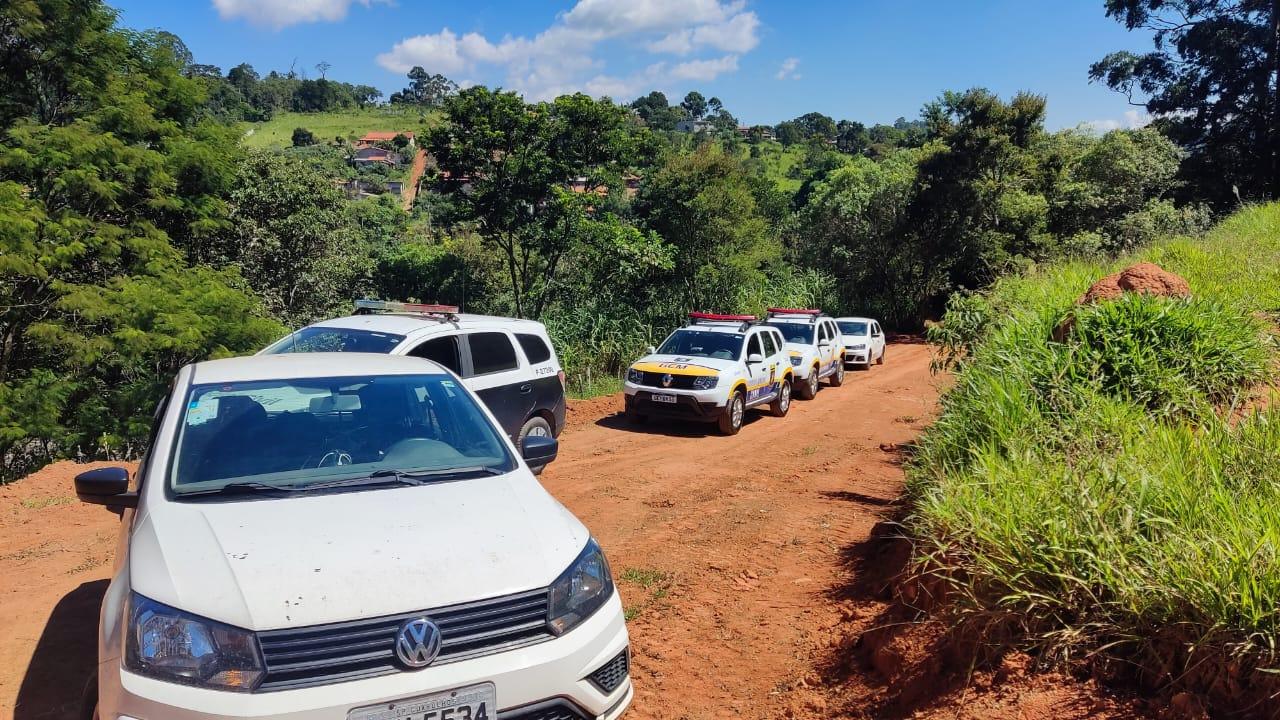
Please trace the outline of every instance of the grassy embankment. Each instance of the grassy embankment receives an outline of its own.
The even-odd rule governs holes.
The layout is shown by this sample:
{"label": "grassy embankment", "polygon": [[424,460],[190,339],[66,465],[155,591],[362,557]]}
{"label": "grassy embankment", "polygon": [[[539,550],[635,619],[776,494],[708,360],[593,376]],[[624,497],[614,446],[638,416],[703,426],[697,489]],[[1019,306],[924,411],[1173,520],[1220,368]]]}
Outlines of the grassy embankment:
{"label": "grassy embankment", "polygon": [[[927,586],[946,588],[943,608],[959,626],[978,631],[995,646],[1009,641],[1036,646],[1047,659],[1088,660],[1095,668],[1157,687],[1203,693],[1214,709],[1254,712],[1280,684],[1280,402],[1258,399],[1277,378],[1276,322],[1280,317],[1280,204],[1242,210],[1201,239],[1171,239],[1111,264],[1076,262],[1001,281],[988,293],[954,304],[940,334],[970,348],[943,403],[942,416],[921,440],[908,477],[914,508],[909,524]],[[1139,259],[1152,261],[1188,279],[1194,296],[1189,302],[1132,297],[1075,312],[1075,327],[1063,343],[1050,337],[1091,281]]]}
{"label": "grassy embankment", "polygon": [[244,123],[245,136],[243,142],[246,146],[258,148],[291,146],[294,128],[301,127],[313,132],[319,142],[331,142],[337,137],[358,137],[370,131],[412,131],[421,134],[438,124],[438,116],[435,112],[397,106],[382,106],[372,108],[313,113],[277,112],[270,121],[255,123]]}

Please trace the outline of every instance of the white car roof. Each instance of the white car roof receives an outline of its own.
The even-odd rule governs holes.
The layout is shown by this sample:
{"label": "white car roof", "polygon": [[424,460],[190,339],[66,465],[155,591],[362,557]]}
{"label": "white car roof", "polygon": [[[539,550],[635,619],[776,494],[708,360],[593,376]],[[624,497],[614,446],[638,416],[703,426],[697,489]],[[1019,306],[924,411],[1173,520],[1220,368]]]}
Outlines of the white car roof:
{"label": "white car roof", "polygon": [[681,328],[677,328],[677,331],[682,330],[690,330],[702,332],[707,332],[733,334],[744,334],[751,329],[743,330],[741,323],[735,323],[725,322],[725,323],[689,325]]}
{"label": "white car roof", "polygon": [[864,322],[868,323],[873,322],[877,322],[870,318],[851,316],[841,317],[833,318],[838,322]]}
{"label": "white car roof", "polygon": [[341,317],[314,323],[307,327],[319,327],[355,329],[402,335],[408,335],[422,330],[453,327],[464,328],[470,325],[488,325],[525,326],[531,330],[543,328],[541,324],[534,321],[494,316],[467,314],[459,314],[455,322],[409,313],[380,313]]}
{"label": "white car roof", "polygon": [[359,375],[400,375],[445,374],[444,370],[435,363],[422,358],[384,354],[342,352],[338,353],[288,353],[272,355],[258,355],[205,361],[193,364],[192,384],[200,384],[324,377],[339,377]]}

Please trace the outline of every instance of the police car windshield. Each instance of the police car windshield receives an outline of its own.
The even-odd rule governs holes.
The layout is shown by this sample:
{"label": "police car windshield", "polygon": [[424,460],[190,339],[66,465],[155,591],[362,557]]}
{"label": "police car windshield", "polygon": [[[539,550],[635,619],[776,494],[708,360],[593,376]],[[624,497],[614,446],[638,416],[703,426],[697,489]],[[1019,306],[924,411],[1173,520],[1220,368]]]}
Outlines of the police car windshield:
{"label": "police car windshield", "polygon": [[678,355],[729,360],[737,359],[740,355],[744,338],[742,334],[719,332],[710,332],[687,329],[681,329],[673,333],[657,351],[662,354]]}
{"label": "police car windshield", "polygon": [[860,335],[864,336],[868,334],[868,323],[862,322],[844,321],[846,322],[837,322],[842,334],[856,335]]}
{"label": "police car windshield", "polygon": [[320,327],[307,327],[290,334],[264,350],[262,354],[278,354],[298,352],[356,352],[385,354],[390,352],[404,339],[403,335],[355,329]]}
{"label": "police car windshield", "polygon": [[443,480],[456,471],[469,477],[511,471],[516,465],[503,440],[471,396],[451,376],[436,374],[344,377],[222,383],[194,386],[183,400],[183,414],[174,446],[170,485],[175,496],[209,496],[231,486],[228,492],[246,487],[304,493],[311,487],[343,480],[417,474]]}
{"label": "police car windshield", "polygon": [[769,325],[781,331],[787,343],[811,344],[814,338],[815,326],[811,324],[772,322]]}

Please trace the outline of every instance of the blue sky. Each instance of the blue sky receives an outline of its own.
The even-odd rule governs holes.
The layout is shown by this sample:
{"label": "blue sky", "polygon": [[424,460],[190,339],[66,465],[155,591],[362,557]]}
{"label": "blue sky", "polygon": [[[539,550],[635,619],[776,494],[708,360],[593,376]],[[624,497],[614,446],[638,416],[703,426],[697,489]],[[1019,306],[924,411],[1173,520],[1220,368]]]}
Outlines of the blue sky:
{"label": "blue sky", "polygon": [[790,0],[564,0],[560,2],[501,0],[188,0],[110,0],[130,28],[163,28],[181,36],[200,61],[228,68],[247,61],[261,72],[295,66],[317,77],[316,63],[330,62],[329,78],[374,85],[389,93],[405,85],[404,70],[416,64],[459,81],[517,89],[533,100],[579,90],[627,101],[651,89],[663,90],[675,101],[691,88],[718,98],[745,123],[774,123],[811,111],[871,123],[917,116],[922,105],[945,90],[985,86],[1005,96],[1024,89],[1048,96],[1050,129],[1093,123],[1102,129],[1140,124],[1143,116],[1121,96],[1087,80],[1088,65],[1112,50],[1148,48],[1150,40],[1105,17],[1102,0]]}

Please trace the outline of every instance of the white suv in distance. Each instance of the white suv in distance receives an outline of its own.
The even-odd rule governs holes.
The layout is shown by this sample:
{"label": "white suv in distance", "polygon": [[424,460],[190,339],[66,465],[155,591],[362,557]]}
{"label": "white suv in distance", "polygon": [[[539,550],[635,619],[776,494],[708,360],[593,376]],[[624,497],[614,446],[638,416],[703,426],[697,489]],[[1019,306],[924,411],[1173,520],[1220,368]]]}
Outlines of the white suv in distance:
{"label": "white suv in distance", "polygon": [[298,330],[266,348],[260,354],[307,352],[367,352],[414,356],[431,360],[453,371],[489,407],[505,432],[521,447],[526,436],[558,436],[563,427],[566,413],[564,374],[545,327],[536,321],[460,313],[455,306],[398,303],[378,300],[358,300],[355,315],[323,321]]}
{"label": "white suv in distance", "polygon": [[779,330],[785,339],[790,362],[794,370],[797,393],[802,399],[814,399],[820,387],[822,378],[828,379],[832,386],[837,387],[843,385],[844,375],[843,348],[839,329],[835,322],[819,310],[810,309],[769,308],[766,324]]}
{"label": "white suv in distance", "polygon": [[642,422],[651,417],[716,422],[722,434],[734,435],[742,428],[747,408],[768,405],[773,416],[784,417],[791,403],[792,370],[781,334],[774,328],[758,324],[754,315],[731,315],[691,312],[689,325],[673,332],[658,348],[636,362],[628,369],[625,384],[625,414],[631,422]]}
{"label": "white suv in distance", "polygon": [[554,460],[558,441],[548,437],[528,438],[522,456],[475,396],[435,363],[387,355],[315,353],[214,360],[182,368],[159,410],[133,492],[125,469],[105,467],[76,477],[77,496],[123,513],[121,548],[101,612],[95,713],[111,720],[279,719],[358,720],[617,718],[630,702],[628,641],[623,612],[605,557],[584,526],[542,488],[527,466]]}
{"label": "white suv in distance", "polygon": [[840,317],[835,320],[841,332],[843,346],[844,362],[861,366],[865,369],[869,369],[872,363],[883,364],[886,350],[885,336],[877,321],[868,318],[856,317]]}

